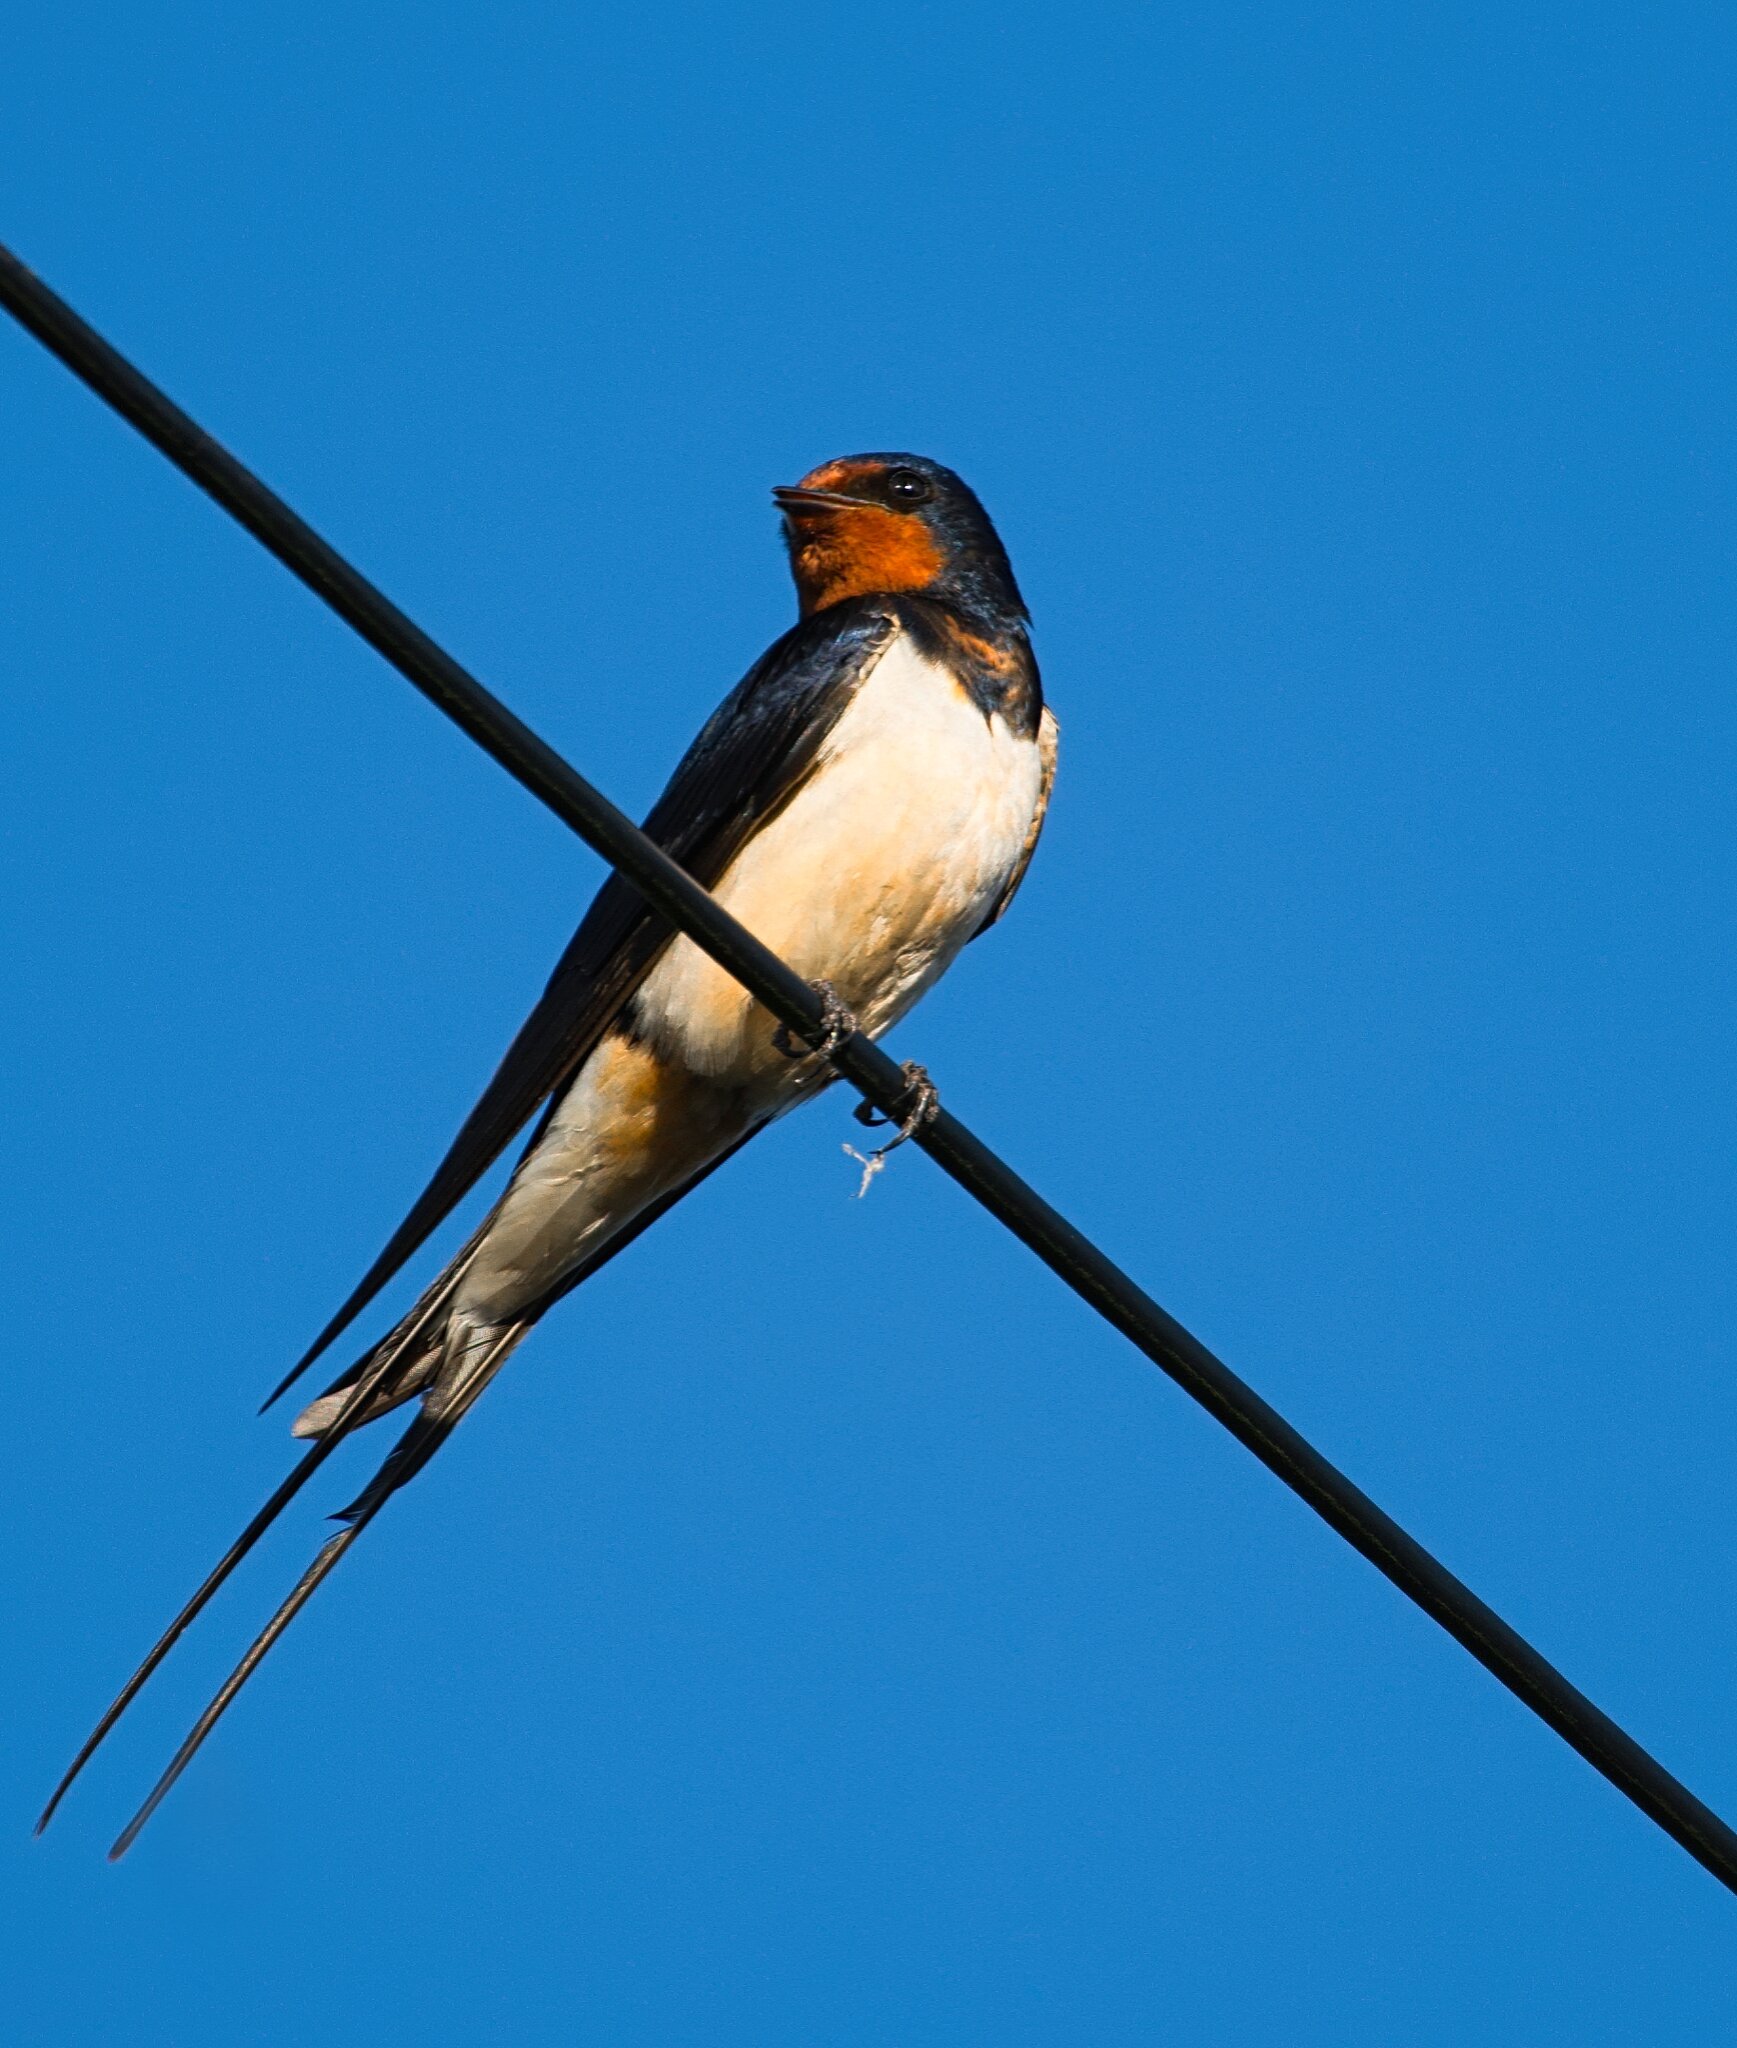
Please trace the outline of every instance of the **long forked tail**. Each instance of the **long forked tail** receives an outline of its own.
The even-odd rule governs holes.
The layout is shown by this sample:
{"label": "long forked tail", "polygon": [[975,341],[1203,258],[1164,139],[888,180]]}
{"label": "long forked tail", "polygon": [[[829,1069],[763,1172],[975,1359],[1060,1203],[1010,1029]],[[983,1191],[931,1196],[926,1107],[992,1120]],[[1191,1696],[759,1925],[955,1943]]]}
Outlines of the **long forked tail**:
{"label": "long forked tail", "polygon": [[[36,1824],[40,1835],[75,1780],[168,1653],[289,1503],[345,1438],[395,1404],[401,1393],[418,1391],[453,1293],[490,1226],[486,1216],[468,1242],[400,1324],[344,1374],[298,1419],[298,1428],[315,1437],[307,1453],[241,1533],[134,1672],[70,1764]],[[422,1426],[435,1420],[425,1412],[400,1441],[371,1486],[346,1515],[357,1519],[324,1546],[305,1576],[194,1732],[114,1852],[122,1854],[257,1664],[390,1492],[414,1476],[481,1391],[486,1379],[465,1396],[465,1368],[441,1396],[439,1427],[431,1437]],[[685,1183],[652,1203],[526,1312],[518,1323],[497,1333],[504,1340],[486,1367],[490,1378],[522,1335],[558,1299],[597,1271],[750,1140],[758,1124]]]}
{"label": "long forked tail", "polygon": [[64,1773],[35,1826],[38,1836],[46,1828],[68,1790],[123,1714],[178,1641],[256,1544],[342,1441],[379,1411],[376,1401],[389,1395],[404,1367],[424,1350],[449,1299],[456,1276],[450,1268],[394,1330],[360,1360],[322,1434],[258,1511],[165,1630],[110,1705]]}
{"label": "long forked tail", "polygon": [[295,1588],[266,1625],[190,1731],[153,1790],[110,1849],[109,1860],[116,1861],[125,1854],[266,1654],[388,1499],[423,1468],[478,1399],[530,1325],[520,1322],[498,1329],[441,1394],[439,1410],[427,1410],[413,1421],[361,1496],[337,1517],[346,1526],[327,1540]]}

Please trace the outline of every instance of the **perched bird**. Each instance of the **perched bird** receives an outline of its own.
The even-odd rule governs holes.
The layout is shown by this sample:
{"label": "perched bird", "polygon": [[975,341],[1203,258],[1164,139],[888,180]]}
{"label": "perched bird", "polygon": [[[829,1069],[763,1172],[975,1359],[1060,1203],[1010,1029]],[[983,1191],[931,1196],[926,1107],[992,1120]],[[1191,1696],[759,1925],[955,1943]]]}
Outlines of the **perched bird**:
{"label": "perched bird", "polygon": [[[1043,823],[1056,765],[1056,723],[1044,705],[1023,602],[1002,544],[975,494],[947,467],[911,454],[870,454],[834,460],[776,492],[800,604],[799,622],[770,648],[706,723],[643,828],[787,964],[825,989],[831,1018],[878,1036],[902,1017],[968,943],[1003,914],[1023,878]],[[45,1826],[73,1778],[186,1627],[338,1441],[417,1396],[419,1414],[200,1720],[111,1854],[122,1855],[267,1650],[386,1499],[424,1466],[534,1323],[756,1134],[834,1078],[821,1052],[794,1044],[732,978],[612,875],[593,902],[537,1004],[428,1185],[368,1272],[271,1399],[321,1355],[415,1253],[539,1109],[544,1113],[503,1195],[410,1311],[295,1418],[293,1432],[313,1444],[158,1642],[75,1758],[38,1824]]]}

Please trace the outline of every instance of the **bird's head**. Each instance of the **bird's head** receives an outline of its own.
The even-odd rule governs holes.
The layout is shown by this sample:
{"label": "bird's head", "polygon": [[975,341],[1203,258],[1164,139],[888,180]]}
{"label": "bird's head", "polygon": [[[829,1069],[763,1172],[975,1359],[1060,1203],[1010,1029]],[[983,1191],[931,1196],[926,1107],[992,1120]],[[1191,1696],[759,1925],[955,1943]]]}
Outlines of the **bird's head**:
{"label": "bird's head", "polygon": [[1025,620],[1025,609],[1001,541],[975,494],[955,473],[933,460],[909,454],[885,453],[840,458],[814,469],[796,485],[776,488],[773,494],[784,515],[786,539],[803,616],[858,596],[905,593],[930,597],[1001,626]]}

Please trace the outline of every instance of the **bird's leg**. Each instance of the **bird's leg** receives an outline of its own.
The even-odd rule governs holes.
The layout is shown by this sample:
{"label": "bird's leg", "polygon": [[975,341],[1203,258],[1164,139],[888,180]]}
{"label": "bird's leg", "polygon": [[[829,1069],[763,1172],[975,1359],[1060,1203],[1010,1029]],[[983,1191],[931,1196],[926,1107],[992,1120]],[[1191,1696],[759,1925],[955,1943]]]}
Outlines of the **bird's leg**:
{"label": "bird's leg", "polygon": [[810,985],[822,1002],[822,1036],[812,1044],[798,1041],[788,1026],[781,1023],[773,1035],[772,1043],[786,1058],[799,1059],[814,1055],[827,1059],[859,1028],[855,1016],[842,1001],[829,981],[819,980]]}
{"label": "bird's leg", "polygon": [[[909,1105],[898,1118],[896,1135],[866,1157],[847,1144],[843,1149],[864,1167],[858,1191],[858,1200],[865,1196],[874,1177],[883,1169],[889,1154],[910,1139],[939,1113],[940,1105],[938,1093],[926,1069],[916,1062],[905,1062],[901,1068],[907,1084],[906,1092],[899,1099],[901,1105],[908,1101]],[[894,1123],[895,1118],[880,1114],[866,1099],[856,1106],[852,1114],[858,1122],[871,1129]]]}

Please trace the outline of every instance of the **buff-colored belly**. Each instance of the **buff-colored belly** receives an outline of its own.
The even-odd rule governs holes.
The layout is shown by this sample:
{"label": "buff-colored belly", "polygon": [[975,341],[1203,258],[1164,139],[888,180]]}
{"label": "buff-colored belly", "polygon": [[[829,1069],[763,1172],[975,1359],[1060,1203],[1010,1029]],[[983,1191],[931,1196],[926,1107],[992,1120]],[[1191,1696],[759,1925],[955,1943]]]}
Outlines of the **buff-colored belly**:
{"label": "buff-colored belly", "polygon": [[[740,852],[715,889],[721,903],[807,979],[828,981],[871,1034],[886,1031],[936,979],[991,912],[1019,859],[1040,798],[1037,745],[982,714],[950,675],[901,639],[888,650],[843,716],[801,792]],[[656,963],[624,1020],[632,1029],[607,1036],[571,1086],[535,1153],[522,1165],[460,1290],[460,1308],[495,1321],[537,1299],[654,1201],[826,1079],[816,1061],[791,1062],[773,1045],[774,1020],[689,940],[677,938]]]}

